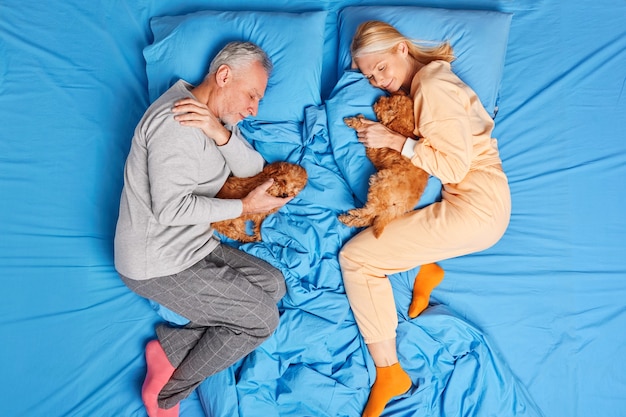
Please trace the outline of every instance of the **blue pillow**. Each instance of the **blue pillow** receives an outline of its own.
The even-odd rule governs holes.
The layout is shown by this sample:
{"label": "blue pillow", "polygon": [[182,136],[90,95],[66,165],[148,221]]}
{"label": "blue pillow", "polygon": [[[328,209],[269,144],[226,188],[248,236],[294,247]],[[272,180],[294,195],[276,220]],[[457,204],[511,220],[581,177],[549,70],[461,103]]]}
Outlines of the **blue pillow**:
{"label": "blue pillow", "polygon": [[[150,101],[154,101],[180,77],[193,84],[198,84],[205,76],[211,60],[221,48],[231,41],[252,41],[265,50],[274,64],[274,70],[269,80],[265,96],[261,102],[256,119],[266,121],[303,121],[305,107],[320,104],[321,77],[325,22],[327,12],[287,13],[278,12],[226,11],[202,11],[180,16],[166,16],[152,18],[150,23],[154,38],[153,43],[144,49]],[[306,53],[306,61],[301,57]]]}
{"label": "blue pillow", "polygon": [[450,41],[457,59],[451,64],[454,72],[469,86],[476,92],[486,110],[495,117],[496,109],[502,75],[510,25],[512,15],[508,13],[478,10],[455,10],[406,6],[362,6],[344,8],[339,14],[339,45],[338,58],[339,78],[346,69],[351,68],[350,44],[359,24],[368,20],[380,20],[391,24],[410,39],[430,41]]}

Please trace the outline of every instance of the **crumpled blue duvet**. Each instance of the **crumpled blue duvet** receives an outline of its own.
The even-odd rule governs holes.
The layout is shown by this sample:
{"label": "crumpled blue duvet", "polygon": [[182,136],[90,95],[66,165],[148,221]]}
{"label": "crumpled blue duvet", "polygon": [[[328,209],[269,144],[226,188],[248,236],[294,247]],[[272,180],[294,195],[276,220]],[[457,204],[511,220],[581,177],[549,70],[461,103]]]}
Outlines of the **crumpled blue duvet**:
{"label": "crumpled blue duvet", "polygon": [[[284,272],[288,293],[280,303],[281,321],[275,333],[255,351],[229,368],[207,379],[197,390],[206,415],[218,417],[270,417],[277,416],[322,417],[360,416],[375,377],[375,368],[357,328],[344,292],[337,256],[342,245],[358,231],[345,226],[336,219],[339,213],[362,204],[367,188],[367,179],[373,170],[353,132],[343,126],[342,118],[358,111],[372,118],[368,108],[355,103],[372,102],[375,97],[363,93],[375,94],[361,76],[348,72],[339,82],[333,95],[324,106],[307,108],[305,123],[241,124],[243,133],[268,161],[285,160],[305,166],[309,176],[307,187],[291,202],[277,213],[267,218],[262,227],[263,241],[241,245],[225,238],[227,243],[267,261]],[[412,378],[413,386],[407,393],[392,400],[385,409],[383,416],[503,416],[538,417],[542,414],[479,329],[443,305],[433,305],[415,319],[408,319],[407,313],[415,269],[391,276],[399,317],[397,344],[400,361]],[[433,179],[419,205],[431,203],[440,197],[440,183]],[[164,317],[171,313],[161,310]]]}

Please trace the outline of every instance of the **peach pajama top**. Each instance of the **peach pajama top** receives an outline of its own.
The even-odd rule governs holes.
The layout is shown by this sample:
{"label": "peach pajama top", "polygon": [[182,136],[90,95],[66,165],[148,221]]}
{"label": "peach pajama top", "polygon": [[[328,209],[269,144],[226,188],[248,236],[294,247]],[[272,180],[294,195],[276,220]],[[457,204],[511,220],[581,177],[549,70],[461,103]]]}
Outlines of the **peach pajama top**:
{"label": "peach pajama top", "polygon": [[397,315],[391,285],[386,276],[422,265],[483,250],[495,244],[504,233],[509,223],[511,203],[508,181],[502,169],[496,141],[491,135],[494,123],[475,93],[454,74],[448,62],[435,60],[416,72],[411,87],[411,95],[414,99],[417,141],[408,139],[402,151],[413,163],[442,181],[442,201],[411,212],[389,224],[377,240],[369,228],[352,238],[343,248],[340,254],[340,261],[346,293],[361,333],[368,344],[396,338]]}

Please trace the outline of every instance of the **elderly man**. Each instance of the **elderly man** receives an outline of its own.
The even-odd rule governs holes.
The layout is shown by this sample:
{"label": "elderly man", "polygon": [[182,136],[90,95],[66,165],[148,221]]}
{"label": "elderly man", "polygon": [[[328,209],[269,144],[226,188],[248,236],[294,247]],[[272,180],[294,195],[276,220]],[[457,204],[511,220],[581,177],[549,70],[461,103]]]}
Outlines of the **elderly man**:
{"label": "elderly man", "polygon": [[131,290],[166,307],[188,319],[190,323],[181,328],[162,324],[156,328],[157,338],[146,345],[147,374],[142,389],[142,398],[150,417],[178,416],[179,401],[186,397],[207,377],[229,366],[259,346],[275,329],[278,323],[277,303],[285,293],[284,277],[278,270],[261,260],[221,243],[214,235],[210,223],[279,207],[291,200],[271,196],[265,192],[271,184],[271,180],[251,192],[245,198],[231,200],[214,198],[229,175],[252,176],[261,171],[265,161],[241,135],[236,126],[239,121],[257,112],[259,103],[265,92],[272,64],[263,50],[250,42],[234,42],[225,46],[215,57],[204,80],[195,87],[181,79],[150,106],[136,128],[127,160],[115,239],[115,266],[122,279]]}

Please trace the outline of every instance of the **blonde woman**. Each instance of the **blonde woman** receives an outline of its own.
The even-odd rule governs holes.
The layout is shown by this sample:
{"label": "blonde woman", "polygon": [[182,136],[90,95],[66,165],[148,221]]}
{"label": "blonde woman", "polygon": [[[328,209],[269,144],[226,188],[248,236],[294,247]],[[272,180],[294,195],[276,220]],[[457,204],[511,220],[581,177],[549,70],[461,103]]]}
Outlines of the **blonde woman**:
{"label": "blonde woman", "polygon": [[491,135],[495,124],[475,93],[452,72],[450,62],[454,60],[453,50],[448,42],[426,46],[413,42],[388,23],[371,20],[360,25],[353,39],[351,49],[353,64],[373,85],[390,93],[405,93],[413,98],[416,124],[414,132],[419,139],[415,140],[404,137],[373,121],[368,121],[357,132],[358,139],[365,147],[388,147],[400,151],[415,164],[440,179],[443,185],[441,201],[407,214],[388,225],[377,240],[369,228],[358,234],[345,245],[339,255],[346,292],[360,331],[376,366],[376,375],[363,416],[379,416],[392,398],[407,391],[413,383],[399,362],[396,347],[397,315],[391,286],[387,276],[422,265],[415,279],[409,317],[416,317],[427,307],[431,292],[443,280],[443,270],[434,262],[487,249],[501,238],[509,223],[511,204],[507,177],[503,171],[496,141]]}

